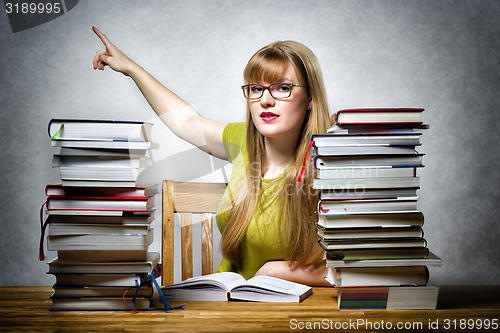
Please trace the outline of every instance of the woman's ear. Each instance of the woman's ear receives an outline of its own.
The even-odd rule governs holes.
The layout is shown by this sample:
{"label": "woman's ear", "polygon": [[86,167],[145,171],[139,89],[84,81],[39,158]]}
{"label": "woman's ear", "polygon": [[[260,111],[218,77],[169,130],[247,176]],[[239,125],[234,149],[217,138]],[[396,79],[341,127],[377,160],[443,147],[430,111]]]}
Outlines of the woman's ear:
{"label": "woman's ear", "polygon": [[308,106],[307,110],[310,111],[312,110],[312,103],[313,105],[312,100],[310,100]]}

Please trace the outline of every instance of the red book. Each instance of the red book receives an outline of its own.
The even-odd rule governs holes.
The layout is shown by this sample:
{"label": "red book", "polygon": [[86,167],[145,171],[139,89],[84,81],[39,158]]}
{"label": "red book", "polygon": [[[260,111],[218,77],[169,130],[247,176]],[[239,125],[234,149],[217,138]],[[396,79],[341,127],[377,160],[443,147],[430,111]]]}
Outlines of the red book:
{"label": "red book", "polygon": [[357,109],[343,109],[336,112],[334,116],[335,123],[339,125],[380,124],[422,124],[421,113],[425,110],[421,108],[359,108]]}

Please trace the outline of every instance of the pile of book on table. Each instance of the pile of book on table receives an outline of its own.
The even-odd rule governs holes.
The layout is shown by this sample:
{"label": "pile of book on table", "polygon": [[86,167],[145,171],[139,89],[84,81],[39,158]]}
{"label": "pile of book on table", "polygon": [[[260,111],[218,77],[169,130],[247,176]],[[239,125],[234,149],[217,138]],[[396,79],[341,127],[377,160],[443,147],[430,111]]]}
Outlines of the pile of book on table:
{"label": "pile of book on table", "polygon": [[422,109],[410,108],[391,108],[386,109],[347,109],[338,111],[334,116],[335,123],[326,134],[313,135],[313,154],[312,163],[317,170],[311,186],[319,195],[318,226],[319,242],[326,252],[327,266],[331,268],[327,279],[337,288],[339,309],[435,309],[439,290],[427,285],[430,266],[441,266],[441,259],[429,251],[423,232],[424,215],[417,208],[419,181],[417,170],[423,166],[421,153],[417,152],[422,131],[429,126],[421,122]]}
{"label": "pile of book on table", "polygon": [[61,184],[50,184],[46,186],[46,221],[42,225],[42,234],[40,248],[40,260],[44,259],[43,246],[44,234],[47,234],[47,249],[57,252],[57,258],[49,262],[49,273],[55,276],[54,292],[51,298],[53,303],[52,310],[109,310],[148,309],[154,291],[153,279],[161,275],[160,253],[147,252],[153,240],[153,230],[150,226],[154,218],[154,196],[157,192],[157,187],[140,187],[136,185],[139,172],[150,164],[150,149],[158,147],[151,140],[151,124],[139,122],[62,119],[51,119],[48,128],[52,146],[61,148],[53,157],[53,167],[60,169]]}

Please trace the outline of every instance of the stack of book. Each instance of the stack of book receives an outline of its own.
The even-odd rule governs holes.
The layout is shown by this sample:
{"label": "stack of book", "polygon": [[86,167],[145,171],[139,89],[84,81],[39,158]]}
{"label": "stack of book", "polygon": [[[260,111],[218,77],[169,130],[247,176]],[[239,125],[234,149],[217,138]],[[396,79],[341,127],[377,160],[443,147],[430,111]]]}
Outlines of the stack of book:
{"label": "stack of book", "polygon": [[441,266],[441,259],[429,251],[423,232],[424,215],[417,208],[419,181],[417,169],[423,167],[422,154],[418,152],[422,130],[429,127],[421,122],[422,109],[410,108],[386,108],[382,109],[352,109],[340,110],[334,115],[335,125],[328,129],[328,134],[313,135],[313,164],[317,171],[311,186],[319,195],[318,226],[319,242],[326,252],[327,266],[331,267],[329,281],[338,288],[339,309],[431,309],[436,307],[439,288],[428,286],[429,266]]}
{"label": "stack of book", "polygon": [[46,220],[42,227],[40,258],[44,258],[43,250],[44,234],[47,226],[47,248],[51,251],[57,251],[57,258],[49,262],[49,273],[55,276],[54,292],[51,298],[53,303],[52,310],[110,310],[145,309],[150,308],[150,299],[153,295],[153,279],[161,275],[160,254],[147,251],[153,240],[153,230],[150,226],[154,218],[154,196],[157,192],[157,187],[141,187],[136,183],[139,173],[150,164],[149,150],[158,146],[151,141],[151,124],[143,122],[60,119],[52,119],[48,125],[52,146],[61,148],[53,157],[53,166],[60,171],[61,184],[50,184],[46,186]]}

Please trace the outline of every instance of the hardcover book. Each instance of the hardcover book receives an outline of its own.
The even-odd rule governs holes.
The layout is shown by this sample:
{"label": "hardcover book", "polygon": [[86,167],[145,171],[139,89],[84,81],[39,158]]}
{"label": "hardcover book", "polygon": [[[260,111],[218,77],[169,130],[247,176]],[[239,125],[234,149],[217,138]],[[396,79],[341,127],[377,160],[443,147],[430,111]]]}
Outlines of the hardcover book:
{"label": "hardcover book", "polygon": [[264,302],[300,302],[312,294],[312,288],[308,286],[268,276],[256,276],[246,281],[240,274],[232,272],[219,273],[191,278],[179,283],[163,287],[162,290],[165,296],[168,300],[191,301],[217,301],[240,300]]}
{"label": "hardcover book", "polygon": [[103,120],[87,119],[51,119],[48,126],[48,134],[53,140],[104,141],[142,141],[144,142],[151,141],[151,129],[153,124],[148,122],[134,121]]}
{"label": "hardcover book", "polygon": [[425,110],[421,108],[360,108],[358,109],[345,109],[337,111],[334,116],[335,123],[339,125],[354,124],[422,124],[421,113]]}
{"label": "hardcover book", "polygon": [[436,309],[439,291],[439,287],[429,286],[414,286],[412,287],[390,287],[348,288],[337,288],[337,300],[339,310],[370,309],[379,310],[409,310]]}

